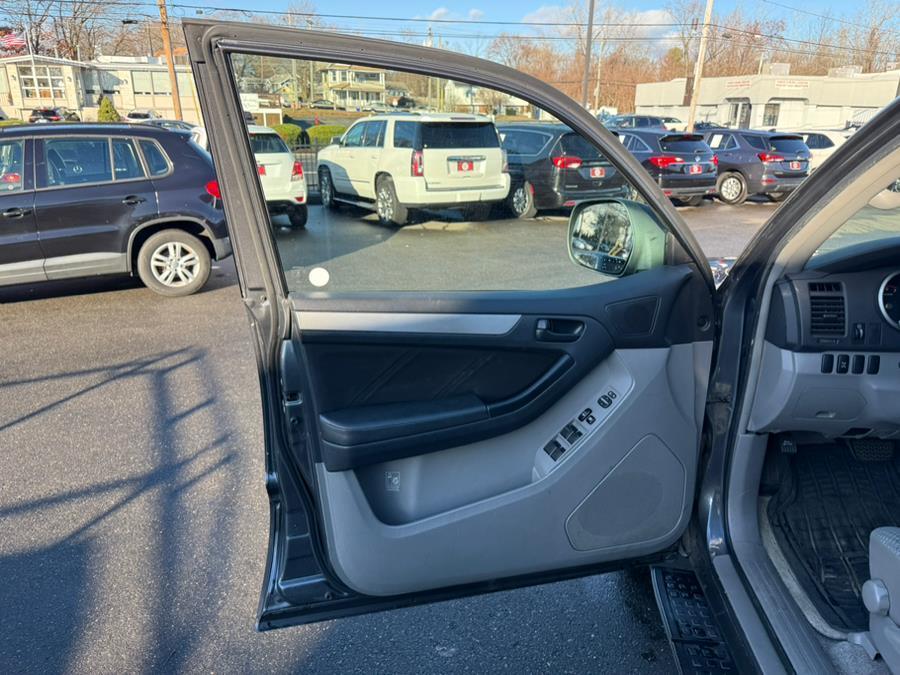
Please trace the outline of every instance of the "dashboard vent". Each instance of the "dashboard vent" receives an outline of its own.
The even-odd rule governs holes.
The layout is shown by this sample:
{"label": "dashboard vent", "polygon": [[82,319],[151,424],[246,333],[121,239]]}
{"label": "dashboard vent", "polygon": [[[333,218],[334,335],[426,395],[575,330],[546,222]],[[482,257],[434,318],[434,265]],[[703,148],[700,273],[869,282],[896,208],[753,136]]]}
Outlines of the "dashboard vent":
{"label": "dashboard vent", "polygon": [[809,282],[811,319],[811,334],[818,336],[841,336],[845,335],[846,310],[842,284],[838,282]]}

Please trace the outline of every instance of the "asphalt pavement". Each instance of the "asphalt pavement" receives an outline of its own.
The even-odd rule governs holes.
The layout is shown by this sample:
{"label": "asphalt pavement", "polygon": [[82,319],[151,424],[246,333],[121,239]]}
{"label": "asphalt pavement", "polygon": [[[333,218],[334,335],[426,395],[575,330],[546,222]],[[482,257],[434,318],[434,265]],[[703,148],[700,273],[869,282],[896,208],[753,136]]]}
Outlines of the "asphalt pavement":
{"label": "asphalt pavement", "polygon": [[[159,297],[130,279],[92,279],[0,291],[0,496],[0,672],[324,672],[672,672],[674,668],[646,573],[617,573],[261,634],[253,630],[267,539],[268,509],[264,487],[259,395],[249,335],[231,260],[217,266],[204,292],[177,301]],[[707,205],[682,211],[710,255],[735,255],[775,207],[769,203],[738,206]],[[350,233],[361,227],[358,212],[338,215]],[[418,236],[415,227],[389,238]]]}

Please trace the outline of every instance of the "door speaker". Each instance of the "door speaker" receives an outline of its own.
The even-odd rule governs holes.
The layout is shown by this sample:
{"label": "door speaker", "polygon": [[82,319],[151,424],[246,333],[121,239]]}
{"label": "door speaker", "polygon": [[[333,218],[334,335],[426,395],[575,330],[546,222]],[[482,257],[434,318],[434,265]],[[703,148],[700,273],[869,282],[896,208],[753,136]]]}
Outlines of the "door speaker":
{"label": "door speaker", "polygon": [[585,551],[647,543],[667,537],[678,525],[685,507],[686,473],[683,465],[667,446],[655,435],[647,435],[639,441],[613,469],[587,496],[567,518],[565,528],[571,544],[576,550]]}

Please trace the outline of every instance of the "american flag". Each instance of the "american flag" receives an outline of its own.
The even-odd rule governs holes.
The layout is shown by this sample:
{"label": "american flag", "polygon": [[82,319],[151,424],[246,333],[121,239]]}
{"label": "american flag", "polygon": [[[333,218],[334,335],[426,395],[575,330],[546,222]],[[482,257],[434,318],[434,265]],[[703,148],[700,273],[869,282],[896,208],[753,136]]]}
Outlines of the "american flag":
{"label": "american flag", "polygon": [[0,49],[7,50],[19,49],[26,46],[25,33],[18,34],[10,32],[0,37]]}

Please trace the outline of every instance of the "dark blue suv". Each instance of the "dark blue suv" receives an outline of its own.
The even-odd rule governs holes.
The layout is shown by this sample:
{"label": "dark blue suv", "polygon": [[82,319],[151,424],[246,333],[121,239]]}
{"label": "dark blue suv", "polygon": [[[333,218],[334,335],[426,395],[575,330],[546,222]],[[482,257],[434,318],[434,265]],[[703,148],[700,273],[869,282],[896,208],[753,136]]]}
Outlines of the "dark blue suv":
{"label": "dark blue suv", "polygon": [[187,295],[201,289],[209,276],[212,259],[221,260],[232,253],[211,155],[192,142],[189,134],[141,125],[73,124],[69,125],[23,125],[0,129],[0,285],[27,284],[41,281],[106,274],[136,274],[150,289],[167,296]]}
{"label": "dark blue suv", "polygon": [[704,132],[704,137],[718,158],[719,170],[717,193],[720,200],[729,204],[740,204],[752,195],[765,195],[775,201],[780,201],[801,184],[808,174],[811,154],[801,136],[743,129],[715,129]]}

